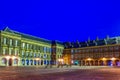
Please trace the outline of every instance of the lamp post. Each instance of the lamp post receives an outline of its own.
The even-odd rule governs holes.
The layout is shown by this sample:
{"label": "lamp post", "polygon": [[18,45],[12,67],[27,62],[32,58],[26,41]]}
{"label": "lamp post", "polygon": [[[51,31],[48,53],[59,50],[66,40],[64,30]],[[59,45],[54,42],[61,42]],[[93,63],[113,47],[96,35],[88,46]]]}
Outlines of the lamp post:
{"label": "lamp post", "polygon": [[40,63],[40,58],[35,58],[37,65],[41,64]]}
{"label": "lamp post", "polygon": [[58,68],[59,66],[63,67],[63,59],[61,58],[59,59],[58,60]]}
{"label": "lamp post", "polygon": [[106,62],[106,58],[104,57],[102,58],[103,62],[103,65],[106,66],[107,65]]}
{"label": "lamp post", "polygon": [[111,57],[112,63],[111,67],[112,66],[116,65],[115,64],[115,60],[117,59],[113,57],[112,59]]}
{"label": "lamp post", "polygon": [[92,59],[90,58],[86,59],[88,60],[88,65],[91,65],[90,62]]}

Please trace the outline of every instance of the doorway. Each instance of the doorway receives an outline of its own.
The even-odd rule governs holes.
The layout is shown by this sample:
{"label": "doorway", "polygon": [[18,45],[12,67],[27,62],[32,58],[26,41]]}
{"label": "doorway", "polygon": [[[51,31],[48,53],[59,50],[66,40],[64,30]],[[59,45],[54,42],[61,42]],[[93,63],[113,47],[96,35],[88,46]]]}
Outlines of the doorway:
{"label": "doorway", "polygon": [[9,61],[9,66],[12,66],[12,58],[10,58]]}

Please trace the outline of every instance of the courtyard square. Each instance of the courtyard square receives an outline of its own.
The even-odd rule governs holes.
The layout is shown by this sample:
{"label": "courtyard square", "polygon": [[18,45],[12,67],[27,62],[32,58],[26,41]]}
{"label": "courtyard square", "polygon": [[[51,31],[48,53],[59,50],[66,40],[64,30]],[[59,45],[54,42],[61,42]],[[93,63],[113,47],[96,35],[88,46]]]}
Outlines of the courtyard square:
{"label": "courtyard square", "polygon": [[0,80],[120,80],[120,68],[118,67],[113,67],[99,66],[95,67],[97,66],[71,66],[73,67],[70,67],[66,68],[68,67],[59,68],[55,67],[51,68],[37,67],[0,67]]}

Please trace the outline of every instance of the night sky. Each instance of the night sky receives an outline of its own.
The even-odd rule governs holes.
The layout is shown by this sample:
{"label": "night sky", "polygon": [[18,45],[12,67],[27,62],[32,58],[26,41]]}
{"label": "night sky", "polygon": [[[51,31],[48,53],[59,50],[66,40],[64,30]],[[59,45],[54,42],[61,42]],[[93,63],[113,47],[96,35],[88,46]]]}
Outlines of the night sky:
{"label": "night sky", "polygon": [[107,37],[105,36],[107,35],[111,36],[109,37],[120,36],[120,11],[119,2],[107,1],[97,1],[99,0],[94,1],[88,0],[90,1],[82,0],[78,2],[73,0],[74,1],[65,1],[60,0],[52,1],[40,0],[35,2],[35,0],[31,1],[24,1],[18,2],[17,0],[13,2],[11,1],[6,1],[2,0],[5,2],[0,2],[0,29],[2,29],[7,26],[11,29],[24,33],[47,39],[51,40],[68,41],[76,41],[76,40],[80,41],[84,41],[88,40],[88,36],[92,40],[96,39],[97,35],[100,39]]}

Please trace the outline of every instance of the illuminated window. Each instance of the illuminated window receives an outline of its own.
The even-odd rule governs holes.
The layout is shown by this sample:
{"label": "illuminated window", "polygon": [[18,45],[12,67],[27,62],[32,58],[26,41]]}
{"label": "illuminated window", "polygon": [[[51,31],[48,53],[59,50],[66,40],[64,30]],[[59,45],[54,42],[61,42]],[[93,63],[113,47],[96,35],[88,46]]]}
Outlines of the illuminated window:
{"label": "illuminated window", "polygon": [[48,55],[44,54],[44,58],[47,58],[47,56]]}
{"label": "illuminated window", "polygon": [[13,54],[12,53],[12,49],[9,49],[9,55]]}
{"label": "illuminated window", "polygon": [[5,56],[6,52],[6,49],[3,49],[3,53]]}
{"label": "illuminated window", "polygon": [[34,53],[34,57],[36,57],[36,53]]}
{"label": "illuminated window", "polygon": [[46,53],[46,47],[44,47],[44,53]]}
{"label": "illuminated window", "polygon": [[15,48],[15,55],[17,55],[17,50]]}
{"label": "illuminated window", "polygon": [[12,39],[10,39],[10,46],[12,46]]}
{"label": "illuminated window", "polygon": [[22,47],[24,48],[25,47],[25,43],[22,43]]}
{"label": "illuminated window", "polygon": [[51,53],[51,48],[49,48],[49,52]]}
{"label": "illuminated window", "polygon": [[38,57],[41,57],[41,55],[42,54],[38,53]]}
{"label": "illuminated window", "polygon": [[26,52],[26,56],[28,57],[28,52]]}
{"label": "illuminated window", "polygon": [[22,56],[24,56],[24,51],[22,51]]}
{"label": "illuminated window", "polygon": [[27,44],[27,50],[29,48],[29,44]]}
{"label": "illuminated window", "polygon": [[30,57],[32,57],[32,52],[30,52]]}
{"label": "illuminated window", "polygon": [[15,46],[18,46],[18,40],[15,40]]}
{"label": "illuminated window", "polygon": [[4,39],[4,43],[5,45],[7,41],[5,37]]}
{"label": "illuminated window", "polygon": [[6,64],[7,62],[7,61],[4,57],[2,60],[2,64]]}
{"label": "illuminated window", "polygon": [[18,64],[18,59],[14,59],[14,64]]}
{"label": "illuminated window", "polygon": [[17,54],[17,50],[15,48],[15,56]]}
{"label": "illuminated window", "polygon": [[72,49],[71,52],[72,53],[75,51]]}

